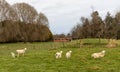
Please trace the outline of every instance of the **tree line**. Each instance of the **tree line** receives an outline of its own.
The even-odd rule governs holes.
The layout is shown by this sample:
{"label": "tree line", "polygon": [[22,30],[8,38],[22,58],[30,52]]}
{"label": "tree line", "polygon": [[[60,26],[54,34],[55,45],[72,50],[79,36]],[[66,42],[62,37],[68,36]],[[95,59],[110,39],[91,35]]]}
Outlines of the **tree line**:
{"label": "tree line", "polygon": [[35,8],[26,3],[18,3],[11,5],[4,0],[0,0],[0,42],[16,42],[20,41],[25,42],[42,41],[48,41],[52,39],[52,34],[49,28],[49,22],[46,16],[42,13],[39,13],[34,9]]}
{"label": "tree line", "polygon": [[116,16],[112,16],[108,11],[106,16],[105,19],[103,19],[99,16],[99,12],[97,11],[93,11],[91,14],[91,18],[81,17],[81,22],[80,22],[75,26],[73,27],[70,33],[73,39],[77,39],[88,38],[99,38],[114,39],[120,39],[120,12],[118,12],[114,15]]}

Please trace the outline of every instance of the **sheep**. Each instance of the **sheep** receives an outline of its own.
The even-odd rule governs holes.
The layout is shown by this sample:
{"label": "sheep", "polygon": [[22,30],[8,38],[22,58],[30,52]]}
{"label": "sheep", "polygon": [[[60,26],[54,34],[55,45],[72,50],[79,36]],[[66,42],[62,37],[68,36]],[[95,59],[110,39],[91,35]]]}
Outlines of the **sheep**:
{"label": "sheep", "polygon": [[11,55],[14,59],[16,55],[15,54],[15,53],[11,52]]}
{"label": "sheep", "polygon": [[20,54],[24,56],[25,52],[27,49],[28,48],[23,48],[25,49],[20,49],[16,50],[17,55],[19,58]]}
{"label": "sheep", "polygon": [[66,57],[67,59],[71,57],[71,55],[72,51],[69,51],[66,53]]}
{"label": "sheep", "polygon": [[96,58],[101,58],[105,56],[105,52],[107,51],[104,50],[102,51],[97,53],[93,53],[91,56],[91,57]]}
{"label": "sheep", "polygon": [[55,57],[56,55],[56,59],[63,57],[62,56],[63,51],[59,51],[61,52],[56,52]]}

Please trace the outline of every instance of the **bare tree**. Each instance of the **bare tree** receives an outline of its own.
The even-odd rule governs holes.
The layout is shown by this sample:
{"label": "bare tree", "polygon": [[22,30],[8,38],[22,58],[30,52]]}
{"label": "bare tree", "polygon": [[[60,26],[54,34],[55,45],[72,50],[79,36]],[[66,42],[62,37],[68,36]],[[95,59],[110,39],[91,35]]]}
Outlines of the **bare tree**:
{"label": "bare tree", "polygon": [[36,10],[31,6],[29,4],[23,3],[17,3],[12,6],[16,12],[18,16],[20,19],[20,21],[27,23],[33,23],[35,18],[38,14]]}
{"label": "bare tree", "polygon": [[92,33],[95,39],[96,37],[99,38],[100,38],[103,32],[104,24],[100,16],[99,17],[99,13],[96,11],[95,11],[91,14],[92,18],[91,22],[92,28]]}
{"label": "bare tree", "polygon": [[16,12],[15,12],[11,6],[12,5],[10,5],[4,0],[0,0],[0,21],[9,20],[18,21],[19,19]]}
{"label": "bare tree", "polygon": [[39,14],[36,18],[35,20],[37,24],[44,25],[48,27],[49,22],[48,21],[47,17],[42,13],[39,13]]}
{"label": "bare tree", "polygon": [[[38,14],[36,10],[31,6],[25,3],[20,3],[14,4],[11,8],[11,4],[10,6],[5,0],[0,0],[0,42],[13,42],[22,41],[26,42],[39,41],[46,41],[52,39],[52,34],[48,26],[48,20],[46,16],[42,13]],[[36,23],[35,21],[36,19]]]}

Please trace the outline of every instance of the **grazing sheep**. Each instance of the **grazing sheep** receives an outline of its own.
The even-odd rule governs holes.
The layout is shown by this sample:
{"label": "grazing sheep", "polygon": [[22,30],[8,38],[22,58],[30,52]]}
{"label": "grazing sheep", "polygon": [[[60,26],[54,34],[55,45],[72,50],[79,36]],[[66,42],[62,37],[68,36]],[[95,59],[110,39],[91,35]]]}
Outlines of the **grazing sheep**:
{"label": "grazing sheep", "polygon": [[23,48],[25,49],[20,49],[16,50],[17,55],[19,58],[20,54],[24,56],[25,52],[27,49],[28,48]]}
{"label": "grazing sheep", "polygon": [[105,52],[107,51],[104,50],[102,51],[97,53],[93,53],[91,56],[91,57],[96,58],[100,58],[105,56]]}
{"label": "grazing sheep", "polygon": [[55,57],[56,55],[56,59],[63,57],[62,56],[62,52],[64,51],[59,51],[61,52],[56,52]]}
{"label": "grazing sheep", "polygon": [[66,57],[67,59],[71,57],[71,55],[72,51],[69,51],[66,53]]}
{"label": "grazing sheep", "polygon": [[15,53],[11,52],[11,55],[14,59],[15,57]]}

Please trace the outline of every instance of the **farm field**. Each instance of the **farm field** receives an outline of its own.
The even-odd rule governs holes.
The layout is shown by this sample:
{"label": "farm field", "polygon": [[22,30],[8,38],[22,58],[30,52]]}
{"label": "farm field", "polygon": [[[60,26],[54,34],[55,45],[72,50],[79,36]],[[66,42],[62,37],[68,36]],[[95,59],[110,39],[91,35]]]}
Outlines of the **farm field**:
{"label": "farm field", "polygon": [[[18,43],[12,43],[0,44],[0,72],[120,72],[120,48],[119,43],[117,47],[113,48],[106,48],[105,46],[107,43],[107,41],[103,39],[102,38],[100,45],[98,39],[84,39],[83,42],[84,43],[86,44],[81,47],[80,49],[79,44],[79,40],[74,41],[65,43],[44,42],[23,43],[22,42]],[[10,52],[15,52],[16,48],[17,49],[25,48],[26,46],[27,50],[24,57],[21,56],[21,57],[12,58]],[[98,59],[91,58],[91,54],[95,52],[99,52],[103,50],[106,50],[106,54],[105,57]],[[55,54],[57,51],[61,51],[62,49],[63,53],[63,54],[61,59],[57,59],[55,58]],[[65,54],[65,53],[70,50],[72,50],[72,56],[70,59],[66,59]],[[120,42],[119,40],[118,42]]]}

